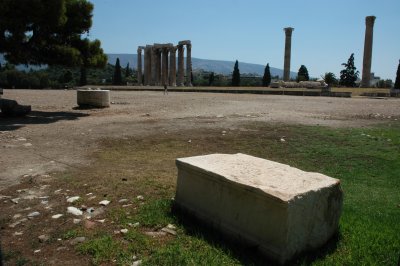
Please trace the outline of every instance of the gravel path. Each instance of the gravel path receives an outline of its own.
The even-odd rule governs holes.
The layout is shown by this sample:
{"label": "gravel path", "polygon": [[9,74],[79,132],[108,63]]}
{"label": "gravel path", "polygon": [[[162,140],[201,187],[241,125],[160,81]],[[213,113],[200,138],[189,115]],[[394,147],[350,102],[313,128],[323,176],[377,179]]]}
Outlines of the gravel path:
{"label": "gravel path", "polygon": [[400,99],[344,98],[312,97],[267,95],[204,93],[171,93],[165,96],[160,92],[135,92],[111,91],[112,108],[85,110],[76,109],[76,91],[67,90],[5,90],[3,98],[14,99],[23,104],[32,105],[33,112],[26,118],[0,118],[0,190],[14,184],[18,183],[19,177],[25,174],[42,174],[48,172],[61,170],[90,163],[87,157],[97,146],[98,140],[105,137],[122,138],[129,136],[144,136],[178,132],[186,129],[203,128],[214,128],[218,130],[225,128],[236,128],[250,121],[258,121],[293,124],[320,125],[335,127],[361,127],[399,119]]}

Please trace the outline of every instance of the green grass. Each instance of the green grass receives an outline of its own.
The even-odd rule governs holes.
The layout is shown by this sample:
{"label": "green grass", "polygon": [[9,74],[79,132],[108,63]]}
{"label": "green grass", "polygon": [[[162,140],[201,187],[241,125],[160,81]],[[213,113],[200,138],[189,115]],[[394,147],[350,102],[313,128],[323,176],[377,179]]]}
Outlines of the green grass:
{"label": "green grass", "polygon": [[[177,171],[174,162],[175,158],[212,153],[244,153],[288,164],[303,170],[319,172],[340,179],[344,194],[344,204],[338,236],[320,249],[300,256],[292,264],[301,265],[396,265],[400,254],[400,125],[388,125],[371,128],[345,129],[336,129],[314,126],[293,126],[254,123],[242,126],[250,131],[229,130],[225,136],[221,135],[220,130],[202,130],[178,133],[173,136],[154,136],[142,139],[116,140],[104,140],[103,147],[95,156],[95,163],[87,169],[83,169],[85,180],[81,180],[82,173],[76,174],[77,178],[72,178],[76,186],[80,187],[82,182],[113,199],[124,197],[134,199],[138,195],[144,195],[144,202],[135,201],[135,209],[113,209],[108,216],[119,227],[140,221],[140,227],[136,229],[130,228],[129,233],[123,236],[107,235],[93,237],[79,248],[82,253],[92,255],[95,265],[115,260],[121,264],[129,262],[129,256],[135,255],[143,260],[144,265],[250,265],[265,264],[250,250],[246,250],[221,238],[210,229],[185,220],[171,212],[172,199],[174,195]],[[170,223],[177,225],[178,236],[162,239],[153,239],[143,234],[144,230],[157,230]],[[285,136],[285,142],[280,141],[281,136]],[[187,135],[192,140],[189,144]]]}

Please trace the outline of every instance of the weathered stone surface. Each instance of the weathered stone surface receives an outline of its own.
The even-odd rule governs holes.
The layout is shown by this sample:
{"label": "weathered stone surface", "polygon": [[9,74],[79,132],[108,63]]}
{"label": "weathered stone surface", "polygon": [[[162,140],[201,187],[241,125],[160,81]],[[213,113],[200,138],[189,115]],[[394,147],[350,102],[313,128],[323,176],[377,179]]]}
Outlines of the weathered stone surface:
{"label": "weathered stone surface", "polygon": [[96,107],[100,108],[109,107],[110,105],[110,91],[108,90],[77,90],[77,104],[81,107]]}
{"label": "weathered stone surface", "polygon": [[31,106],[19,105],[16,100],[0,99],[0,109],[3,115],[10,116],[24,116],[31,112]]}
{"label": "weathered stone surface", "polygon": [[271,161],[242,154],[213,154],[209,155],[177,159],[178,174],[177,189],[175,200],[176,205],[227,234],[250,244],[258,246],[261,252],[281,263],[287,262],[296,254],[308,249],[316,248],[322,245],[337,231],[342,205],[342,193],[339,180],[317,173],[305,172],[289,166]]}

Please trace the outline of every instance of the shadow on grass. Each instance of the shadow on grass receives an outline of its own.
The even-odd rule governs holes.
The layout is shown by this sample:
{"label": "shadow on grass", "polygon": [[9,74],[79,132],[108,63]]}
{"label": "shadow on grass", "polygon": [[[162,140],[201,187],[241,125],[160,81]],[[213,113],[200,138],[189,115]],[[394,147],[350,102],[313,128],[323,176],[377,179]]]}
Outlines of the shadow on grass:
{"label": "shadow on grass", "polygon": [[90,116],[88,114],[73,112],[51,112],[35,111],[31,111],[28,116],[20,117],[7,117],[0,114],[0,131],[10,131],[15,130],[30,124],[48,124],[63,120],[76,120],[82,117]]}
{"label": "shadow on grass", "polygon": [[[207,223],[177,206],[178,205],[173,204],[171,214],[181,226],[185,228],[187,234],[194,237],[201,238],[213,246],[229,252],[229,255],[238,260],[243,265],[282,265],[268,258],[260,252],[257,245],[251,245],[240,241],[240,239],[225,234],[218,230],[209,223]],[[335,252],[342,237],[339,230],[324,246],[317,249],[307,251],[297,255],[284,265],[309,265],[316,260],[321,259]]]}

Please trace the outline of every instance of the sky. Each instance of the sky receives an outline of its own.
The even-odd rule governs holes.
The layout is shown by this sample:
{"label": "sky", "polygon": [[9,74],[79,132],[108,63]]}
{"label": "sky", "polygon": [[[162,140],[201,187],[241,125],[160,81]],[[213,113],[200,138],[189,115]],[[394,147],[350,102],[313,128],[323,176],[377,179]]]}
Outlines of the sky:
{"label": "sky", "polygon": [[137,53],[137,46],[156,43],[171,43],[176,44],[181,40],[192,40],[192,57],[206,59],[234,61],[245,62],[265,65],[269,63],[271,67],[283,68],[285,34],[283,28],[293,27],[292,43],[291,70],[297,72],[301,65],[305,65],[311,77],[319,77],[327,72],[333,72],[338,78],[343,67],[341,64],[346,62],[353,52],[355,57],[355,64],[361,76],[365,33],[365,16],[375,15],[372,67],[371,71],[382,78],[394,80],[400,57],[400,0],[288,0],[284,1],[258,0],[111,0],[89,0],[94,4],[93,21],[90,38],[100,40],[105,53]]}

